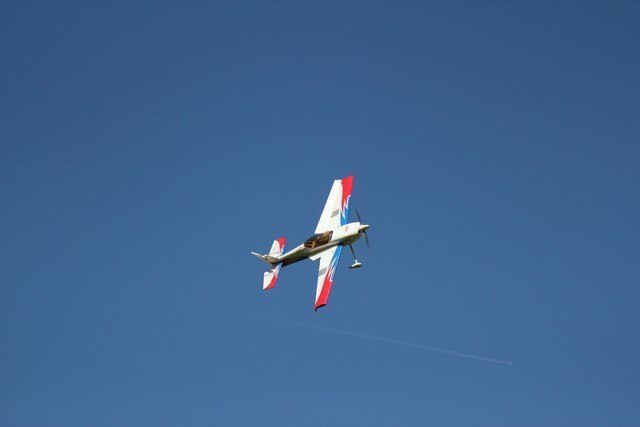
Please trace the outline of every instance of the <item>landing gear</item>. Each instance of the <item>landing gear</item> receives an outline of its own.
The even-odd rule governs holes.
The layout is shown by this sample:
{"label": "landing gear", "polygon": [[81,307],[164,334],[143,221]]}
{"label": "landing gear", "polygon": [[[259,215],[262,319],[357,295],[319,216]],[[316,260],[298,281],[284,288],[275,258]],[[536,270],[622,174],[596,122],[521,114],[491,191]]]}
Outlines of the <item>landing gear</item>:
{"label": "landing gear", "polygon": [[354,260],[354,264],[353,264],[348,268],[353,269],[359,268],[363,265],[361,263],[357,261],[354,249],[353,249],[352,245],[349,245],[349,247],[353,256]]}

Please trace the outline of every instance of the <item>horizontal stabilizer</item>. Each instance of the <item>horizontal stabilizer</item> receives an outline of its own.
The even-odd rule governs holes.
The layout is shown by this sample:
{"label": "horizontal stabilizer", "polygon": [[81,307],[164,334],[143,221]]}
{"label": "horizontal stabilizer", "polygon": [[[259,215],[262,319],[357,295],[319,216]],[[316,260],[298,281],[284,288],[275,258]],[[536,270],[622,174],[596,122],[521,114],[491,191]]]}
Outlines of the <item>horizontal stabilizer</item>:
{"label": "horizontal stabilizer", "polygon": [[268,271],[264,272],[263,279],[263,289],[266,290],[273,288],[277,281],[280,270],[282,266],[280,260],[284,252],[286,241],[285,237],[281,237],[273,241],[269,254],[263,255],[253,252],[251,253],[268,264],[272,268]]}
{"label": "horizontal stabilizer", "polygon": [[267,290],[272,289],[276,285],[281,267],[281,264],[279,264],[272,269],[268,271],[264,272],[263,285],[263,290]]}

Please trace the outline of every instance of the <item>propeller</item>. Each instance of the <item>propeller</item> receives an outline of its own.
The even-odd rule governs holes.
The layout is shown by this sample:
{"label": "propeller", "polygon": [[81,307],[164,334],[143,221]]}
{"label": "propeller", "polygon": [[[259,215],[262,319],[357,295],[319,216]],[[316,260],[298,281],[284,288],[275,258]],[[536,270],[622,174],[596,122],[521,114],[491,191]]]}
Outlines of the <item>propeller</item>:
{"label": "propeller", "polygon": [[[367,247],[370,247],[369,244],[368,236],[366,230],[362,230],[362,232],[364,236]],[[362,221],[359,213],[357,209],[356,210],[356,214],[358,218],[359,223],[362,224]]]}

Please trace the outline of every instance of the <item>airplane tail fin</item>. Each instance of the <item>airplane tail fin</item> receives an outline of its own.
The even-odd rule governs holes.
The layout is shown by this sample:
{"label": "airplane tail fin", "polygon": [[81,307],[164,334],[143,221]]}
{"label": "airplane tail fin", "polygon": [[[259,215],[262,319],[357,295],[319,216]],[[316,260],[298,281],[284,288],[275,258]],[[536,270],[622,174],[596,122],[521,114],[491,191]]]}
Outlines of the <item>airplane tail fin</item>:
{"label": "airplane tail fin", "polygon": [[268,290],[273,288],[278,280],[279,274],[281,268],[281,264],[278,264],[271,269],[271,270],[264,272],[263,281],[263,290]]}
{"label": "airplane tail fin", "polygon": [[285,246],[286,244],[286,238],[283,236],[273,241],[269,254],[271,256],[275,257],[279,257],[283,255]]}
{"label": "airplane tail fin", "polygon": [[281,237],[278,239],[274,240],[269,253],[264,256],[254,252],[251,253],[265,262],[272,268],[264,273],[263,282],[263,289],[266,290],[273,288],[277,281],[281,267],[279,260],[283,254],[286,241],[285,237]]}

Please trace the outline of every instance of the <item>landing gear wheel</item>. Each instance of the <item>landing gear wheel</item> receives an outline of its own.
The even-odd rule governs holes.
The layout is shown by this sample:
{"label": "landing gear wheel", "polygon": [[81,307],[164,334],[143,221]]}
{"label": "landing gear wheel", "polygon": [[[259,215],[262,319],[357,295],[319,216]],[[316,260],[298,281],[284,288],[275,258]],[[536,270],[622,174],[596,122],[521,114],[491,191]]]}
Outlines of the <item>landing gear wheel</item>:
{"label": "landing gear wheel", "polygon": [[348,268],[353,269],[359,268],[363,265],[361,263],[357,261]]}

